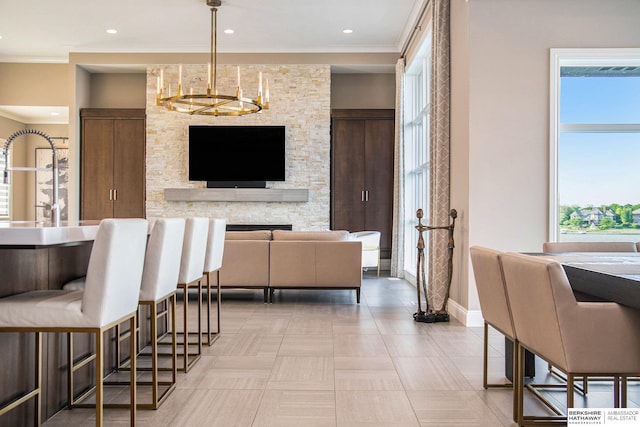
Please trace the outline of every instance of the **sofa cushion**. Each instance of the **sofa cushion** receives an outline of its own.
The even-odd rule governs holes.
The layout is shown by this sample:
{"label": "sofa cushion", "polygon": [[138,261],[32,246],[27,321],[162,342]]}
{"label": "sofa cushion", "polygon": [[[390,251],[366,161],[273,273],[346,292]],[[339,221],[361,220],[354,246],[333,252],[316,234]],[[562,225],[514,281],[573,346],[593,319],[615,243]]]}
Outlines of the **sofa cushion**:
{"label": "sofa cushion", "polygon": [[343,230],[321,231],[299,231],[275,230],[272,233],[273,240],[300,241],[341,241],[348,240],[349,234],[348,232]]}
{"label": "sofa cushion", "polygon": [[222,287],[267,287],[269,282],[269,248],[270,242],[265,240],[226,240],[224,247],[224,255],[221,269],[220,270],[220,282]]}
{"label": "sofa cushion", "polygon": [[336,244],[321,242],[316,245],[316,285],[330,287],[353,286],[360,287],[362,279],[362,264],[361,260],[362,248],[361,242],[354,241]]}
{"label": "sofa cushion", "polygon": [[270,242],[270,258],[269,281],[271,287],[278,288],[306,288],[310,287],[331,288],[360,288],[362,276],[361,263],[362,244],[358,241],[275,241]]}
{"label": "sofa cushion", "polygon": [[251,231],[227,231],[225,234],[225,240],[271,240],[272,236],[272,232],[269,230],[255,230]]}
{"label": "sofa cushion", "polygon": [[315,286],[316,282],[315,261],[315,242],[289,242],[275,241],[270,243],[270,255],[269,282],[271,286],[299,287],[304,285],[311,286]]}

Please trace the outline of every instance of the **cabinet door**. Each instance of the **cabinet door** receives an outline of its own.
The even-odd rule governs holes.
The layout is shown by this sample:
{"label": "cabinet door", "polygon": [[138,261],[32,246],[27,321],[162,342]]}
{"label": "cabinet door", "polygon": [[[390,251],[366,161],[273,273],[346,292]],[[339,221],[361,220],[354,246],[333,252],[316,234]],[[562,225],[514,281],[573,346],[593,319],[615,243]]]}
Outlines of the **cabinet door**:
{"label": "cabinet door", "polygon": [[82,159],[81,170],[82,175],[81,186],[81,220],[98,220],[113,216],[113,204],[110,197],[113,186],[113,146],[114,128],[112,119],[91,119],[87,118],[82,120],[82,128],[81,155]]}
{"label": "cabinet door", "polygon": [[353,231],[364,230],[364,210],[365,206],[364,197],[364,173],[365,169],[364,158],[365,120],[334,119],[332,131],[332,228]]}
{"label": "cabinet door", "polygon": [[113,169],[115,197],[114,204],[114,217],[127,218],[141,218],[145,216],[145,135],[145,121],[141,119],[119,119],[114,121],[114,164]]}
{"label": "cabinet door", "polygon": [[331,225],[333,229],[346,229],[350,231],[376,230],[381,232],[381,258],[389,258],[391,254],[393,213],[393,175],[395,122],[393,110],[332,110],[332,180],[331,194],[332,206]]}
{"label": "cabinet door", "polygon": [[392,242],[393,186],[394,154],[394,135],[395,131],[393,119],[365,120],[365,183],[366,194],[364,230],[377,230],[381,232],[381,258],[390,258]]}

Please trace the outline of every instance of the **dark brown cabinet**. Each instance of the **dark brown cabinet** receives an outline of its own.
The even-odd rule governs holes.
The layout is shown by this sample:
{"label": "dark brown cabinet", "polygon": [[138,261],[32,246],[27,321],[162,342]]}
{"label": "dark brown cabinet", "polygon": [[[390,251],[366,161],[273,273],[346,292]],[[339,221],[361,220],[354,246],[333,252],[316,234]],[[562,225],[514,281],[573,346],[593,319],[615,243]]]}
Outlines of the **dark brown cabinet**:
{"label": "dark brown cabinet", "polygon": [[80,111],[81,123],[81,218],[85,220],[97,220],[105,218],[145,217],[145,109],[84,109]]}
{"label": "dark brown cabinet", "polygon": [[332,110],[331,163],[331,229],[343,229],[351,231],[376,230],[381,232],[381,258],[390,258],[392,238],[394,143],[395,126],[394,110]]}

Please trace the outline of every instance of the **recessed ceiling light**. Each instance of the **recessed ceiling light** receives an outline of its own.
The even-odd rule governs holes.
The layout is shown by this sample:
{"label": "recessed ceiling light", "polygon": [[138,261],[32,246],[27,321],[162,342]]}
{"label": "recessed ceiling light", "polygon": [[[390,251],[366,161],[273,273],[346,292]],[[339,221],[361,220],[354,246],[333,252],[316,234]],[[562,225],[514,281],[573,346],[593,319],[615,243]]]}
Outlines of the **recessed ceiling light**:
{"label": "recessed ceiling light", "polygon": [[349,29],[344,29],[343,32],[345,34],[349,34],[353,33],[353,30]]}
{"label": "recessed ceiling light", "polygon": [[234,34],[234,30],[232,29],[225,29],[224,32],[226,34]]}
{"label": "recessed ceiling light", "polygon": [[61,115],[57,112],[51,112],[50,115],[53,116],[58,116]]}
{"label": "recessed ceiling light", "polygon": [[109,34],[117,34],[118,31],[115,29],[108,29],[105,31]]}

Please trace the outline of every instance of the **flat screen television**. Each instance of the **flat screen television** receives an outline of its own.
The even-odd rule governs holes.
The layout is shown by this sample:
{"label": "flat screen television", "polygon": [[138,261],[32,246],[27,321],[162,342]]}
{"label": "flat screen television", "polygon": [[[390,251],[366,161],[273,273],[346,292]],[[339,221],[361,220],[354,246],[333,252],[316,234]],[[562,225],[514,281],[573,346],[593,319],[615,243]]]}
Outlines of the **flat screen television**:
{"label": "flat screen television", "polygon": [[285,181],[285,126],[220,126],[194,125],[189,127],[189,164],[188,175],[190,181],[207,181],[207,188],[232,188],[237,187],[264,188],[267,181]]}

